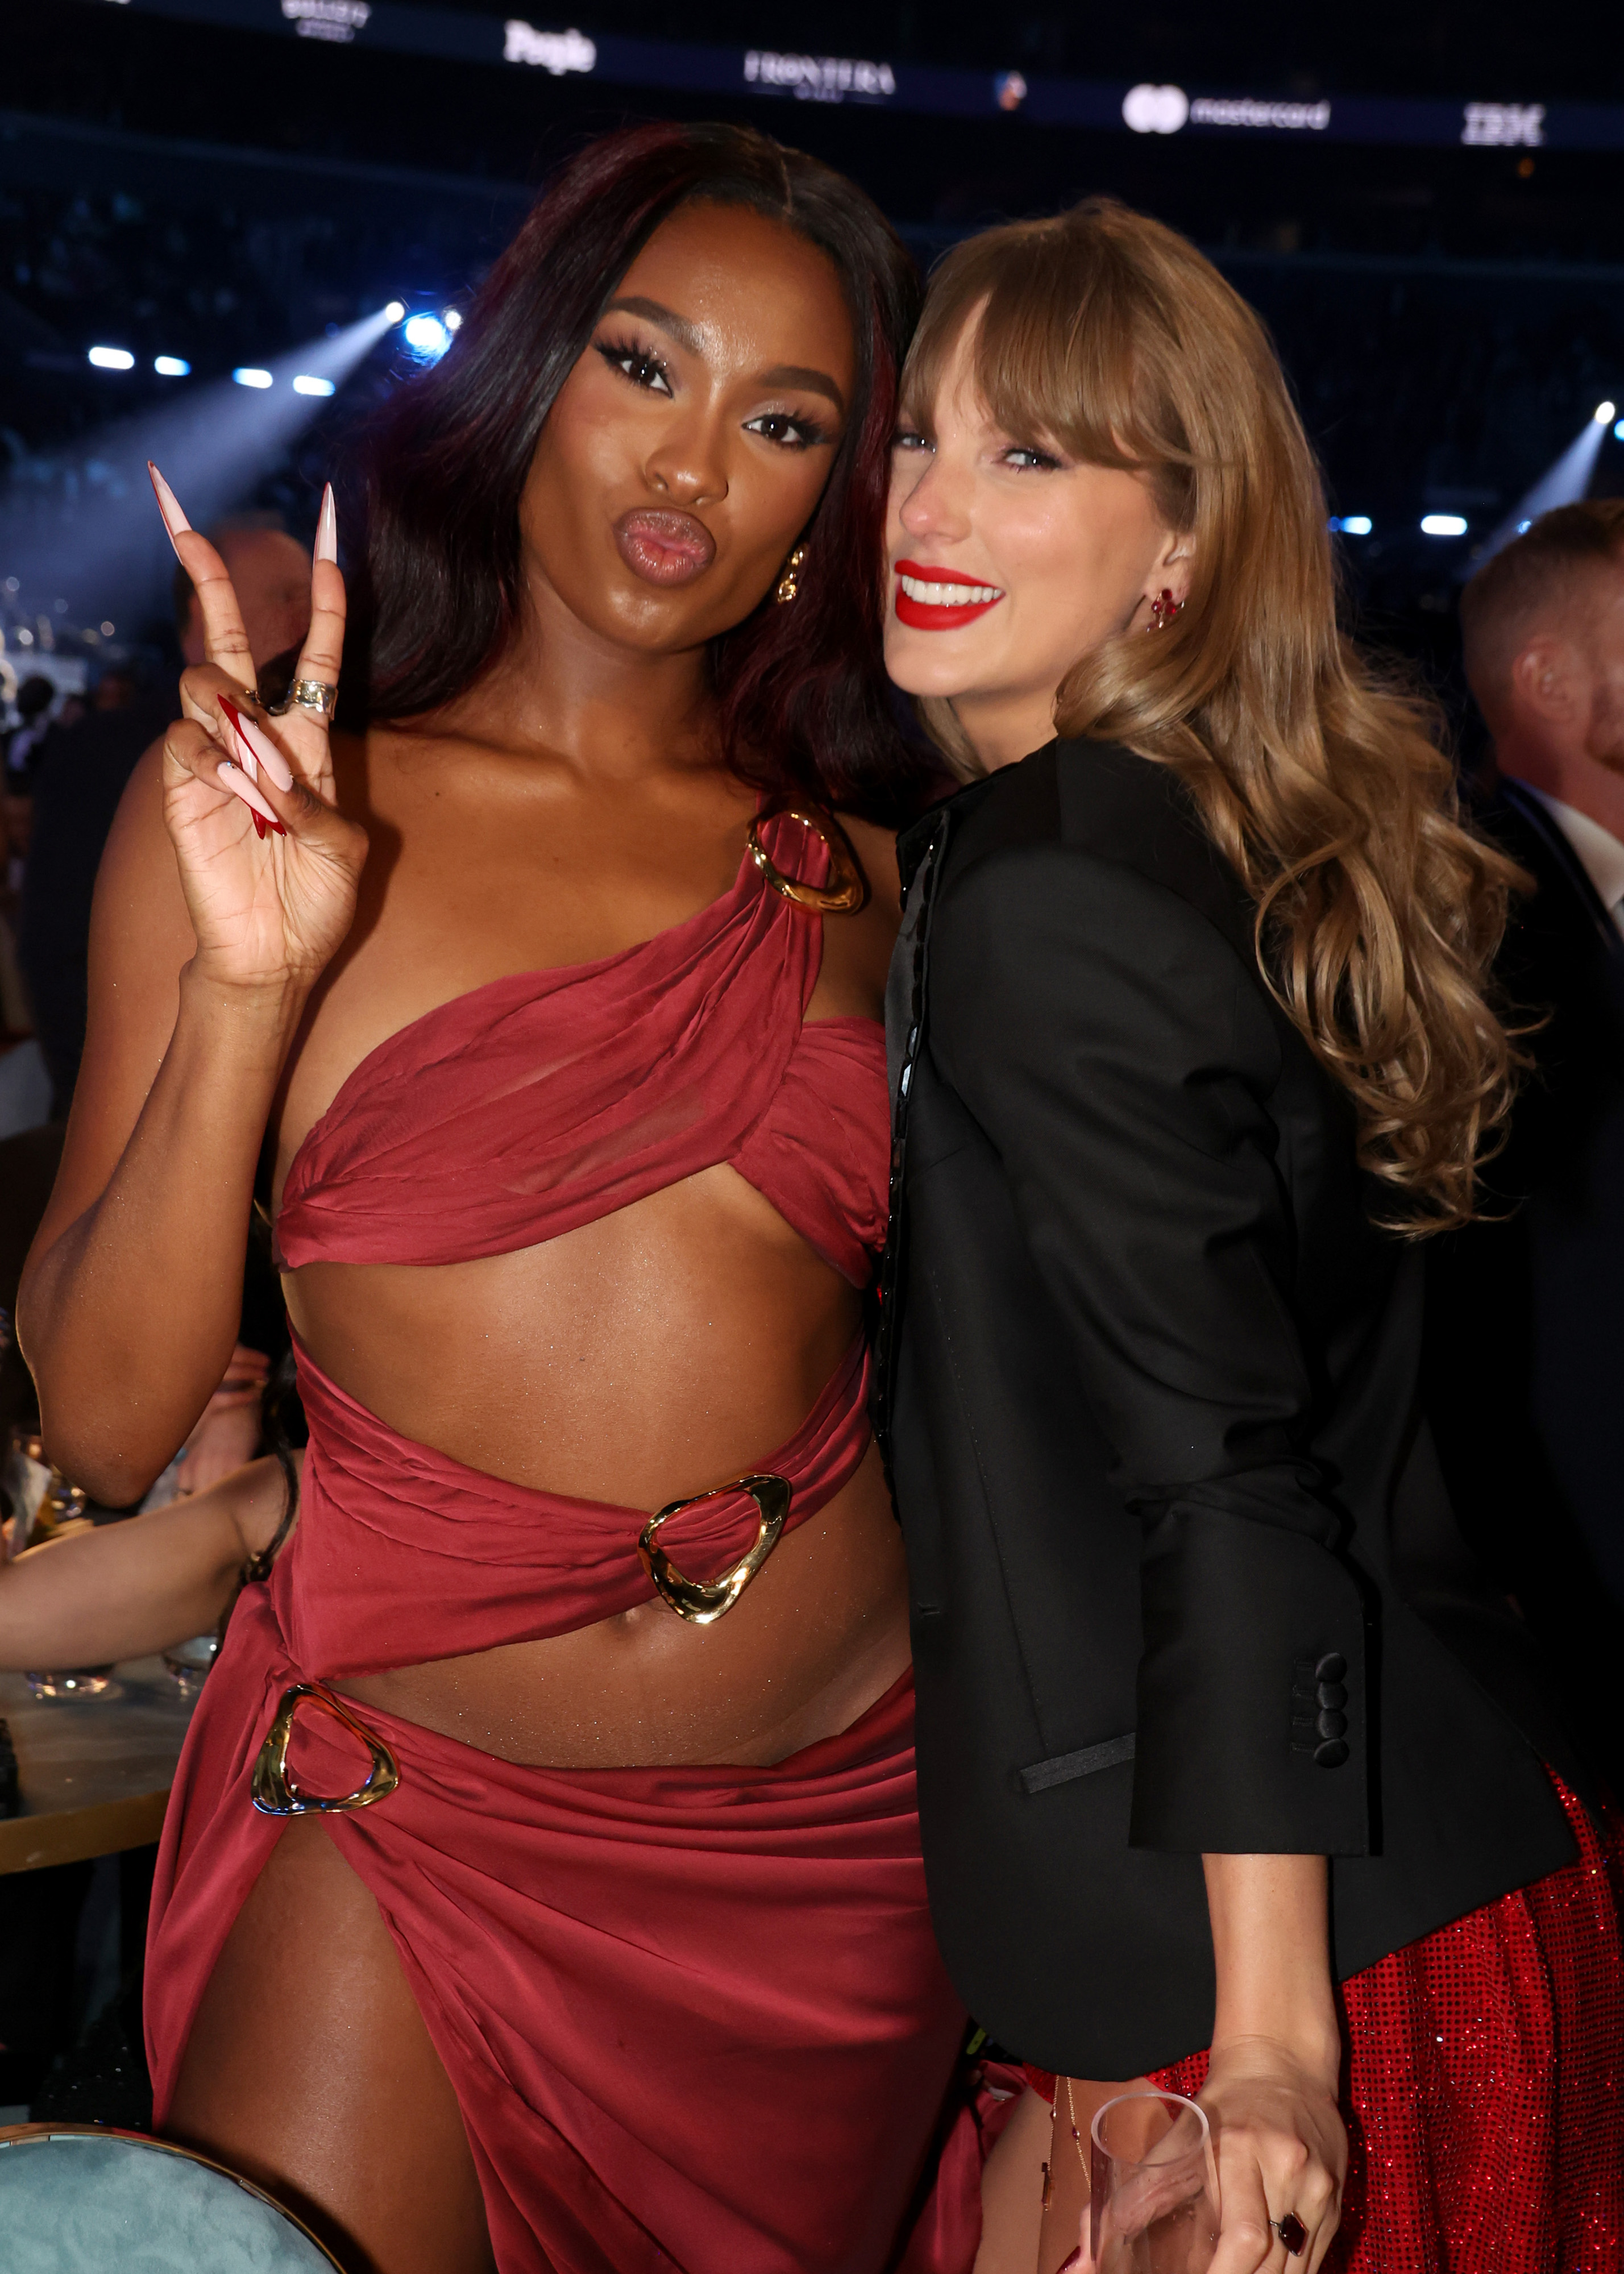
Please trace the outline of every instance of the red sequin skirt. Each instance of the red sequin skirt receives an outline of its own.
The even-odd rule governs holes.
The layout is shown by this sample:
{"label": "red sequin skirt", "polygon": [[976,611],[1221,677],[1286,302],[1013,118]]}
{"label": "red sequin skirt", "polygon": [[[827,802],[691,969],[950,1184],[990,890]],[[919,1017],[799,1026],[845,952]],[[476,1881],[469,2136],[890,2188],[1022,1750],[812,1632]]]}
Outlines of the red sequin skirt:
{"label": "red sequin skirt", "polygon": [[[1342,1985],[1350,2059],[1343,2103],[1351,2150],[1341,2229],[1325,2263],[1325,2274],[1620,2274],[1624,2260],[1624,1823],[1614,1814],[1598,1824],[1555,1779],[1580,1850],[1575,1863],[1382,1960]],[[1194,2095],[1207,2074],[1205,2052],[1155,2074],[1161,2088]]]}

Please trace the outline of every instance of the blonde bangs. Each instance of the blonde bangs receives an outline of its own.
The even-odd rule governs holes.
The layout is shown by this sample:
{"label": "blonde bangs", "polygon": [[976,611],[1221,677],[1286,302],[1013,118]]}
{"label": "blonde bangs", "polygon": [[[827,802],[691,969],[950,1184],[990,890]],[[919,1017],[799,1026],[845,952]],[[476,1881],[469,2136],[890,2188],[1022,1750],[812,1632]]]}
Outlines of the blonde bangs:
{"label": "blonde bangs", "polygon": [[993,230],[951,250],[933,272],[925,309],[901,379],[903,416],[924,425],[962,333],[972,329],[972,383],[993,420],[1011,437],[1048,444],[1073,460],[1150,476],[1174,527],[1187,527],[1195,454],[1174,403],[1154,381],[1154,365],[1184,352],[1177,296],[1121,255],[1107,237],[1082,240],[1066,216]]}

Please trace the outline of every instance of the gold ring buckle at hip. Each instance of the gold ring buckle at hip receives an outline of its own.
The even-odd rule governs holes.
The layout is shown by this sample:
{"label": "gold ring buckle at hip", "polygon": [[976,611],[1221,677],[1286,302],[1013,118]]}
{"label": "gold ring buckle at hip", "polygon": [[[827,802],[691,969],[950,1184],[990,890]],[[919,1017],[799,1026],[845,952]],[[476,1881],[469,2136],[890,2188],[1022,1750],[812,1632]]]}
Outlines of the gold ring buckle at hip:
{"label": "gold ring buckle at hip", "polygon": [[[255,1811],[270,1816],[285,1817],[341,1812],[364,1808],[393,1794],[400,1781],[399,1766],[390,1749],[332,1694],[319,1685],[301,1682],[285,1690],[275,1718],[254,1762],[250,1793]],[[364,1784],[348,1795],[328,1796],[305,1793],[293,1781],[287,1770],[287,1755],[297,1708],[308,1699],[358,1739],[370,1754],[372,1765]]]}
{"label": "gold ring buckle at hip", "polygon": [[[670,1502],[649,1520],[638,1540],[638,1556],[661,1599],[683,1619],[698,1625],[708,1625],[730,1610],[766,1561],[782,1533],[791,1506],[793,1489],[786,1478],[769,1472],[748,1474],[703,1493]],[[659,1529],[671,1517],[703,1502],[741,1490],[753,1498],[761,1518],[757,1539],[744,1556],[717,1581],[692,1581],[678,1570],[658,1543]]]}

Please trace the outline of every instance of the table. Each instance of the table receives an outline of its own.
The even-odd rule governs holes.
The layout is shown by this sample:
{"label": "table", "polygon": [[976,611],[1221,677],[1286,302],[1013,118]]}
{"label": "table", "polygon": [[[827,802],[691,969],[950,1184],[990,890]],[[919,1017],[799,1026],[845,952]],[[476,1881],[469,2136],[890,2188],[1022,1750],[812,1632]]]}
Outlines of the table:
{"label": "table", "polygon": [[159,1655],[120,1663],[107,1690],[96,1698],[34,1698],[21,1673],[0,1672],[0,1716],[8,1723],[18,1758],[22,1814],[0,1822],[0,1875],[84,1860],[149,1844],[158,1839],[170,1787],[195,1699],[184,1697]]}

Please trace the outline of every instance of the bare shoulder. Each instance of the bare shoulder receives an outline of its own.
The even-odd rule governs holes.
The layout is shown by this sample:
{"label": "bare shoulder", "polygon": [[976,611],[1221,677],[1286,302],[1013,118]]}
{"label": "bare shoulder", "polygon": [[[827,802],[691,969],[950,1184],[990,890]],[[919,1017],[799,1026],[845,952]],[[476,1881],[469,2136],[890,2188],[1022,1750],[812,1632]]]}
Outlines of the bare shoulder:
{"label": "bare shoulder", "polygon": [[828,916],[823,919],[823,967],[808,1016],[815,1019],[842,1015],[882,1018],[884,982],[900,919],[899,888],[893,832],[843,813],[838,817],[853,847],[868,884],[870,897],[856,915]]}
{"label": "bare shoulder", "polygon": [[900,886],[896,849],[896,832],[881,825],[841,812],[839,821],[857,853],[869,886],[872,902],[886,911],[893,932],[900,921]]}

